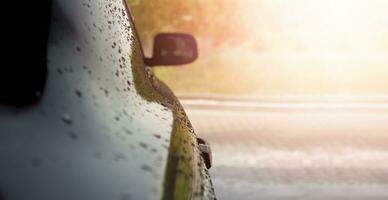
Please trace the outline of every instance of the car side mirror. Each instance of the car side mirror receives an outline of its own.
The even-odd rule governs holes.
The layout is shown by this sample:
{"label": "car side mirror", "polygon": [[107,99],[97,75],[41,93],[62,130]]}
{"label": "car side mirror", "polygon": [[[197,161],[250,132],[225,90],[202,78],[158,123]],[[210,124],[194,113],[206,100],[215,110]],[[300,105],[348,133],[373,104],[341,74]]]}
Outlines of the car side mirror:
{"label": "car side mirror", "polygon": [[154,40],[153,53],[152,58],[145,58],[145,64],[149,66],[168,65],[181,65],[190,63],[196,60],[198,56],[198,52],[197,45],[195,38],[191,35],[182,33],[162,33],[155,36]]}

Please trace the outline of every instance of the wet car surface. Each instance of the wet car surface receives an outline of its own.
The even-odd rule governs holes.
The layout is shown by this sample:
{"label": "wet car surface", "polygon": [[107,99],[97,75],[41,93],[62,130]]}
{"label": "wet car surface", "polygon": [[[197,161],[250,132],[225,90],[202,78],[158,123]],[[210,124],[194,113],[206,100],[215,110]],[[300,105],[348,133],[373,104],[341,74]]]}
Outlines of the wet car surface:
{"label": "wet car surface", "polygon": [[144,64],[142,50],[127,7],[124,1],[66,1],[54,0],[52,4],[51,21],[47,46],[47,74],[43,91],[35,103],[22,107],[4,104],[0,108],[0,164],[0,183],[1,199],[118,199],[122,200],[135,199],[215,199],[210,179],[199,150],[195,134],[182,107],[166,86],[159,82]]}

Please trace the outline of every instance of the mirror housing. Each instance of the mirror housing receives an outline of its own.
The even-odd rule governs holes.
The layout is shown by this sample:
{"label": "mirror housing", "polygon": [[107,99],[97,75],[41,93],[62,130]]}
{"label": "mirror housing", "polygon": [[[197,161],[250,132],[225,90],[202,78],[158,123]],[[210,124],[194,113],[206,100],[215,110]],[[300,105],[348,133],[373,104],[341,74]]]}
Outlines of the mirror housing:
{"label": "mirror housing", "polygon": [[161,33],[156,35],[154,40],[153,53],[152,58],[145,58],[145,64],[152,67],[154,66],[158,66],[162,65],[166,66],[171,65],[181,65],[190,63],[196,60],[198,56],[198,52],[197,45],[195,38],[190,34],[178,33]]}

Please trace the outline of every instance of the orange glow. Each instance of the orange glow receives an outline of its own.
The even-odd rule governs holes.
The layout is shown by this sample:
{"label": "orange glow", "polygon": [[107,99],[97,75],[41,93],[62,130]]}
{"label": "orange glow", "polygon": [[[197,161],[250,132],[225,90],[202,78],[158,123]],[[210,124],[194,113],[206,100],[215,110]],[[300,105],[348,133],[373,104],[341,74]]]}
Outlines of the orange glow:
{"label": "orange glow", "polygon": [[[278,0],[264,0],[260,5],[264,11],[269,14],[262,16],[258,15],[259,19],[268,21],[274,30],[270,30],[272,34],[267,35],[267,39],[272,41],[276,47],[285,50],[289,48],[299,49],[309,51],[376,51],[388,49],[387,45],[388,21],[386,17],[386,11],[388,7],[388,1],[382,0],[374,0],[370,1],[364,0],[294,0],[290,1]],[[275,41],[281,41],[280,45]]]}
{"label": "orange glow", "polygon": [[164,68],[156,69],[156,74],[176,91],[180,92],[252,94],[257,95],[376,95],[388,95],[388,0],[232,0],[215,0],[213,1],[187,1],[187,10],[194,9],[189,15],[182,15],[182,24],[177,20],[174,30],[194,32],[199,45],[199,59],[189,67],[181,68]]}
{"label": "orange glow", "polygon": [[[247,22],[252,27],[256,27],[251,41],[259,39],[265,44],[265,49],[250,55],[256,64],[252,69],[257,74],[264,74],[259,84],[267,83],[269,93],[288,94],[337,94],[341,95],[358,94],[387,94],[388,54],[388,20],[387,15],[388,1],[384,0],[265,0],[261,1],[250,1],[246,6],[248,14],[257,13]],[[270,87],[279,88],[278,92],[271,91]]]}

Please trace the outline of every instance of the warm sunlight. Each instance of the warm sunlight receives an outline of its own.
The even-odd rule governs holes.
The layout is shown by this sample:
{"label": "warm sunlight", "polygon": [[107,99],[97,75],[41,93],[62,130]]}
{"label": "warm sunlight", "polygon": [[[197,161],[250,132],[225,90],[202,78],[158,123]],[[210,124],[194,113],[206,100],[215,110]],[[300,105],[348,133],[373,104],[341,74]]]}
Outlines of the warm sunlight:
{"label": "warm sunlight", "polygon": [[[377,95],[386,94],[386,88],[387,82],[385,77],[388,72],[388,19],[385,14],[388,9],[388,1],[382,0],[287,0],[265,0],[261,1],[250,1],[245,6],[248,13],[257,13],[249,22],[255,35],[251,41],[261,40],[265,48],[251,56],[255,60],[256,66],[251,68],[254,74],[266,74],[260,79],[264,81],[259,84],[274,88],[281,88],[277,94],[287,94],[342,95]],[[276,94],[273,90],[270,94]]]}
{"label": "warm sunlight", "polygon": [[281,31],[281,35],[287,38],[292,42],[300,43],[294,48],[310,51],[373,51],[387,50],[387,40],[388,22],[385,16],[388,5],[388,1],[380,0],[367,1],[365,0],[295,0],[291,1],[277,0],[266,0],[261,3],[269,14],[270,24],[277,30]]}
{"label": "warm sunlight", "polygon": [[[386,15],[388,8],[388,0],[242,0],[238,1],[228,0],[198,1],[187,1],[184,8],[182,4],[177,4],[169,17],[175,21],[172,27],[164,27],[160,30],[168,29],[194,33],[199,44],[200,52],[198,61],[189,67],[183,68],[161,68],[156,70],[157,75],[165,81],[176,91],[186,92],[225,93],[238,93],[258,95],[388,95],[388,81],[386,77],[388,73],[388,19]],[[160,17],[155,19],[155,24],[160,24]],[[144,36],[153,36],[151,31]],[[164,16],[168,12],[164,11],[160,16]],[[182,16],[177,14],[176,10],[180,11]],[[191,20],[186,20],[189,15]],[[151,41],[152,37],[145,41]],[[139,9],[139,13],[144,12]]]}

